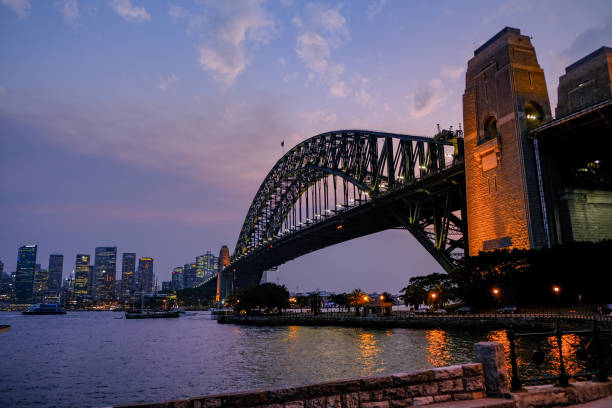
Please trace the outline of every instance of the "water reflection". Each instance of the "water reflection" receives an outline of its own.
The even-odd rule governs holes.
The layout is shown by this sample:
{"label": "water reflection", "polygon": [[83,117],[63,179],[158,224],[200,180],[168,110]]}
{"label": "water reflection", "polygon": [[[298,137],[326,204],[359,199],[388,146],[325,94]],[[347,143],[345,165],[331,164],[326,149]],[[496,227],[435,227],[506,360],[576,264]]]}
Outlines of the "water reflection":
{"label": "water reflection", "polygon": [[426,330],[426,337],[428,341],[427,348],[427,358],[430,364],[437,367],[448,365],[451,358],[448,335],[446,331],[442,330]]}
{"label": "water reflection", "polygon": [[382,361],[378,361],[378,356],[381,350],[377,344],[377,339],[374,333],[367,332],[358,334],[357,340],[361,359],[360,360],[362,367],[362,373],[378,373],[384,371],[384,364]]}

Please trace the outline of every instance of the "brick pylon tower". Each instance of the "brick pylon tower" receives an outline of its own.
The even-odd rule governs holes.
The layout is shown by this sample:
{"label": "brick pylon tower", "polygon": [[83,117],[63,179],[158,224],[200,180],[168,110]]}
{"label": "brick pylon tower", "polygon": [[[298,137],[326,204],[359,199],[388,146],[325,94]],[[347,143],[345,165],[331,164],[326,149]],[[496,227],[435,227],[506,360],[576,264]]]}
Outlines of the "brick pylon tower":
{"label": "brick pylon tower", "polygon": [[217,284],[216,296],[215,298],[218,303],[226,294],[224,290],[225,287],[227,283],[222,281],[224,280],[223,273],[223,268],[230,264],[230,256],[228,247],[224,244],[221,249],[219,254],[218,265]]}
{"label": "brick pylon tower", "polygon": [[535,248],[547,245],[547,241],[534,150],[534,142],[526,136],[528,131],[551,119],[550,109],[544,73],[538,63],[535,51],[528,36],[521,35],[518,29],[506,27],[474,52],[474,57],[469,60],[466,76],[466,88],[463,98],[463,108],[465,135],[465,165],[469,255],[475,255],[479,252],[501,248]]}

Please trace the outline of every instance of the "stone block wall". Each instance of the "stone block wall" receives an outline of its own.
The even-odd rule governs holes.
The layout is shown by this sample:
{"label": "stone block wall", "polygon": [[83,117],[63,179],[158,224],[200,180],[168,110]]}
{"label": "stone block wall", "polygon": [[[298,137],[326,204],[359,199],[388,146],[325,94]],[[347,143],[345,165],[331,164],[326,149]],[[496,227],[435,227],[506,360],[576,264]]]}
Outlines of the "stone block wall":
{"label": "stone block wall", "polygon": [[574,189],[566,189],[561,197],[562,216],[566,223],[561,230],[564,232],[563,240],[568,242],[573,240],[578,241],[590,241],[595,242],[606,239],[612,239],[612,191],[605,191]]}
{"label": "stone block wall", "polygon": [[299,387],[260,391],[251,391],[221,395],[216,395],[164,402],[127,405],[119,406],[125,408],[147,407],[152,408],[224,408],[228,407],[237,408],[249,407],[266,408],[389,408],[419,406],[442,402],[479,399],[484,398],[486,394],[482,363],[477,363],[466,364],[376,377],[328,382]]}

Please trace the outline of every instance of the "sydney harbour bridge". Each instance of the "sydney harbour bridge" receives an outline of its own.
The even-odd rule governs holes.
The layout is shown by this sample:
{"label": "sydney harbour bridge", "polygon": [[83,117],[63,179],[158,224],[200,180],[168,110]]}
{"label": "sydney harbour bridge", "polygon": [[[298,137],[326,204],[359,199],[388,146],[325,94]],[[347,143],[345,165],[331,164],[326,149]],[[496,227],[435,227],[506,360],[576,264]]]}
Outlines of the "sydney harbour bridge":
{"label": "sydney harbour bridge", "polygon": [[[225,297],[236,289],[258,283],[264,271],[298,257],[325,247],[388,229],[407,229],[447,271],[454,268],[466,249],[465,234],[465,185],[462,132],[443,130],[435,138],[359,130],[341,130],[319,134],[304,141],[291,149],[275,164],[261,184],[249,208],[230,262],[223,270],[219,284],[220,296]],[[212,290],[218,281],[215,275],[205,284]]]}

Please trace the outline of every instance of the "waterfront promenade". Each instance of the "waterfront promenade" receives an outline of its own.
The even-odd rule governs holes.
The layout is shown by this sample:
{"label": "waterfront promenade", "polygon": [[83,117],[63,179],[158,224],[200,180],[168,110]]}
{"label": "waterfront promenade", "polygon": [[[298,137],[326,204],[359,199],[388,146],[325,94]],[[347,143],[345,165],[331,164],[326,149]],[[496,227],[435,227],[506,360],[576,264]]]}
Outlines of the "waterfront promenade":
{"label": "waterfront promenade", "polygon": [[217,316],[218,323],[226,323],[248,325],[267,325],[271,326],[286,325],[311,326],[329,326],[383,328],[462,329],[470,328],[489,329],[502,329],[513,328],[522,330],[553,329],[559,322],[560,328],[585,329],[592,329],[596,324],[600,329],[612,330],[612,316],[592,314],[566,313],[534,313],[512,314],[474,314],[460,315],[456,314],[442,315],[422,315],[405,312],[395,312],[390,316],[381,316],[372,314],[364,316],[356,316],[354,312],[323,312],[318,314],[306,313],[291,313],[264,315],[231,315],[227,314]]}

